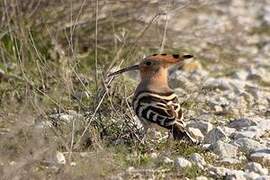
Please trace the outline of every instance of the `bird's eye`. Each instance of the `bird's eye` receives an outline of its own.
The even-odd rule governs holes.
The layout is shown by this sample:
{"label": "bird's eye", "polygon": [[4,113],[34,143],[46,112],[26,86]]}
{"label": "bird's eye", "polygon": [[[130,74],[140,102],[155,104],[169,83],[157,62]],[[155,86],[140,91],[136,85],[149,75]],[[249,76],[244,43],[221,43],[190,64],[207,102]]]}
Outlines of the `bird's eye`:
{"label": "bird's eye", "polygon": [[146,61],[145,63],[148,67],[149,66],[152,64],[150,61]]}

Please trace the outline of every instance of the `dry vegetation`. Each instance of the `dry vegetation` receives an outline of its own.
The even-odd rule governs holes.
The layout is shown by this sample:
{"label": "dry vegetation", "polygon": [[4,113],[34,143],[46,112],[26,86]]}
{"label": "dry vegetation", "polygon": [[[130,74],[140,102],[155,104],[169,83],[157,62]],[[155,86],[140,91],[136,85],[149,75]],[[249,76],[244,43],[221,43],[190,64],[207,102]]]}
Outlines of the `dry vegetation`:
{"label": "dry vegetation", "polygon": [[[106,73],[113,65],[127,64],[138,59],[140,53],[147,53],[149,48],[142,51],[142,48],[150,44],[158,44],[154,49],[159,47],[161,39],[154,39],[148,42],[147,36],[150,26],[163,27],[154,21],[160,17],[159,13],[151,19],[149,23],[142,22],[134,18],[134,14],[148,6],[147,2],[119,1],[66,1],[11,1],[1,0],[1,25],[0,40],[1,60],[0,64],[1,70],[1,126],[1,154],[0,158],[1,166],[1,176],[5,179],[49,179],[102,178],[117,174],[130,165],[140,166],[149,162],[148,158],[143,154],[148,148],[138,145],[139,131],[134,125],[128,107],[128,98],[131,94],[134,83],[127,79],[122,79],[109,90],[104,87],[107,82]],[[67,112],[73,110],[85,115],[72,120],[69,124],[59,125],[60,120],[56,118],[56,125],[48,128],[36,128],[35,123],[40,122],[52,121],[49,115],[58,112]],[[55,157],[56,151],[66,152],[67,162],[63,167],[56,164]],[[135,155],[129,159],[125,158],[134,151]],[[79,154],[85,151],[85,155]]]}
{"label": "dry vegetation", "polygon": [[[153,2],[149,1],[77,0],[58,1],[46,0],[0,0],[0,152],[0,176],[4,179],[86,179],[106,178],[125,172],[124,170],[131,166],[142,169],[146,167],[153,168],[155,176],[159,178],[166,176],[171,178],[194,177],[205,173],[195,167],[180,172],[162,162],[156,162],[148,155],[153,151],[159,151],[174,157],[180,154],[187,157],[192,153],[197,152],[204,153],[208,162],[214,159],[195,147],[190,147],[184,144],[172,142],[161,142],[157,145],[151,142],[146,145],[140,144],[141,132],[133,118],[129,103],[136,81],[127,77],[119,77],[114,83],[105,76],[112,68],[134,63],[147,54],[160,51],[171,52],[196,52],[196,32],[204,27],[192,27],[179,32],[169,26],[166,19],[169,15],[173,17],[172,24],[178,16],[194,17],[198,11],[207,11],[213,3],[204,1]],[[196,55],[203,60],[202,64],[207,68],[207,63],[217,61],[224,64],[224,69],[232,67],[233,60],[237,52],[228,44],[228,48],[221,51],[222,42],[212,44]],[[64,153],[67,162],[63,165],[59,165],[55,157],[58,151]],[[60,113],[71,116],[68,122],[54,115]],[[202,56],[212,50],[214,57]],[[133,176],[137,178],[136,173],[131,175],[127,174],[122,176],[127,178]],[[186,28],[191,24],[182,18]],[[175,44],[180,38],[182,43]],[[45,123],[51,123],[48,127]]]}

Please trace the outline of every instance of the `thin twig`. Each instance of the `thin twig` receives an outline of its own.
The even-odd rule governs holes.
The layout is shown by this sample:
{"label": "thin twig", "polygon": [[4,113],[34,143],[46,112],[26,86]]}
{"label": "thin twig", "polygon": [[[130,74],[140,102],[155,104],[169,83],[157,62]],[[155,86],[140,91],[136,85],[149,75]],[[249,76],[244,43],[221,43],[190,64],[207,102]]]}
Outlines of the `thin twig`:
{"label": "thin twig", "polygon": [[99,2],[100,1],[96,0],[96,9],[95,24],[95,75],[96,91],[98,88],[98,47],[97,49],[98,43],[98,14]]}
{"label": "thin twig", "polygon": [[71,139],[69,151],[69,162],[71,162],[71,158],[73,147],[74,141],[75,127],[75,120],[77,119],[72,119],[72,126]]}
{"label": "thin twig", "polygon": [[[168,11],[168,9],[165,16],[165,23],[164,28],[162,41],[161,46],[159,51],[161,54],[164,50],[164,48],[166,41],[167,31],[169,18]],[[168,4],[167,6],[170,6],[169,5],[169,1]],[[168,8],[170,7],[168,7],[166,7]]]}

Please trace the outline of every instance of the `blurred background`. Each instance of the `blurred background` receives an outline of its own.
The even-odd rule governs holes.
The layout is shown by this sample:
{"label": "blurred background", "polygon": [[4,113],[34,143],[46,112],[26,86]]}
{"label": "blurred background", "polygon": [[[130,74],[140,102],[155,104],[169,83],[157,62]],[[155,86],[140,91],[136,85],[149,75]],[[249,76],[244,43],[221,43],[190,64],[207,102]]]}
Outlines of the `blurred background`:
{"label": "blurred background", "polygon": [[[54,179],[67,177],[72,179],[81,178],[103,178],[114,175],[125,176],[122,174],[129,166],[159,168],[168,166],[158,162],[152,162],[147,153],[167,149],[162,140],[157,147],[156,143],[151,142],[147,145],[140,145],[141,129],[140,125],[134,117],[129,103],[132,97],[132,93],[137,83],[137,74],[124,75],[113,80],[107,78],[107,73],[122,67],[137,63],[144,57],[153,53],[177,53],[194,55],[194,60],[180,69],[176,68],[171,70],[171,86],[175,89],[183,103],[187,119],[202,119],[216,125],[221,125],[235,118],[256,116],[269,117],[270,87],[270,2],[266,0],[172,0],[166,1],[158,0],[142,1],[124,0],[0,0],[0,173],[7,179]],[[169,166],[169,177],[195,177],[207,173],[195,168],[180,172],[172,171]],[[199,150],[194,147],[186,147],[179,152],[187,156]],[[205,158],[214,163],[216,159],[207,154]],[[176,156],[180,153],[173,150],[169,154]],[[129,156],[134,149],[135,155]],[[172,149],[180,147],[176,144]]]}

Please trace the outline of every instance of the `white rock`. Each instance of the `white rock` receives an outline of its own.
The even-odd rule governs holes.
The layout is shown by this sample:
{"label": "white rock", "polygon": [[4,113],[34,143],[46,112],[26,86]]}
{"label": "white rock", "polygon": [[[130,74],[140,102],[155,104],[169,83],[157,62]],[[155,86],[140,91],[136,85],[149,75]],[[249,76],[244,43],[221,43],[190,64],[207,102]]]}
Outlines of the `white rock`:
{"label": "white rock", "polygon": [[253,161],[254,161],[265,164],[266,165],[270,166],[270,149],[257,149],[259,150],[254,150],[254,152],[250,155],[250,159]]}
{"label": "white rock", "polygon": [[217,141],[217,142],[213,144],[213,152],[218,155],[222,158],[230,158],[237,157],[238,147],[231,144],[226,143],[221,141]]}
{"label": "white rock", "polygon": [[206,80],[204,84],[204,87],[209,88],[217,88],[223,90],[227,90],[231,89],[231,87],[229,83],[228,79],[224,78],[214,79],[216,78],[210,78]]}
{"label": "white rock", "polygon": [[151,158],[156,159],[158,156],[158,154],[154,152],[153,151],[150,155]]}
{"label": "white rock", "polygon": [[196,153],[195,153],[193,154],[192,154],[190,158],[191,162],[198,166],[199,168],[204,169],[204,167],[206,164],[206,163],[204,159],[200,154]]}
{"label": "white rock", "polygon": [[267,168],[263,168],[261,164],[254,162],[250,162],[246,165],[245,170],[248,172],[254,172],[261,175],[266,175],[268,174],[268,170]]}
{"label": "white rock", "polygon": [[11,161],[10,163],[9,161],[9,165],[13,166],[17,164],[15,161]]}
{"label": "white rock", "polygon": [[70,166],[76,166],[78,164],[76,162],[72,162],[71,161]]}
{"label": "white rock", "polygon": [[270,176],[264,175],[266,176],[260,176],[255,179],[256,180],[270,180]]}
{"label": "white rock", "polygon": [[237,119],[232,121],[229,123],[229,127],[239,129],[246,127],[252,126],[257,124],[253,121],[249,119],[245,118],[240,118],[242,119]]}
{"label": "white rock", "polygon": [[241,163],[241,161],[237,159],[228,157],[223,158],[220,162],[221,162],[225,164],[237,164]]}
{"label": "white rock", "polygon": [[202,144],[201,148],[204,150],[210,150],[212,146],[212,144]]}
{"label": "white rock", "polygon": [[42,129],[48,127],[53,127],[53,125],[52,121],[44,120],[36,119],[35,122],[35,128],[38,129]]}
{"label": "white rock", "polygon": [[72,110],[68,110],[67,112],[59,113],[50,114],[49,117],[51,119],[52,123],[52,125],[57,126],[61,124],[70,123],[76,120],[81,120],[83,119],[83,115],[78,113],[77,112]]}
{"label": "white rock", "polygon": [[214,111],[217,113],[223,112],[223,108],[219,105],[214,105]]}
{"label": "white rock", "polygon": [[245,70],[243,69],[239,70],[238,69],[235,73],[234,71],[233,78],[235,78],[241,80],[246,80],[249,73]]}
{"label": "white rock", "polygon": [[212,129],[205,137],[204,141],[207,143],[211,143],[210,144],[217,142],[219,140],[224,139],[226,138],[226,134],[225,133],[220,127],[215,127],[217,128]]}
{"label": "white rock", "polygon": [[258,138],[265,133],[264,132],[264,131],[256,126],[252,126],[248,128],[243,130],[243,129],[239,131],[237,131],[231,135],[236,139],[241,138]]}
{"label": "white rock", "polygon": [[195,180],[208,180],[208,178],[204,176],[200,176],[195,178],[197,179]]}
{"label": "white rock", "polygon": [[180,169],[190,167],[192,166],[192,163],[186,159],[182,157],[177,157],[179,158],[176,158],[175,162],[175,166]]}
{"label": "white rock", "polygon": [[195,137],[196,140],[202,141],[204,139],[204,135],[201,133],[200,129],[190,127],[189,129],[188,127],[188,131],[192,134],[190,135],[194,135],[192,136]]}
{"label": "white rock", "polygon": [[90,153],[88,152],[80,152],[79,155],[80,153],[80,157],[85,158],[89,158],[90,157]]}
{"label": "white rock", "polygon": [[[270,43],[268,43],[263,47],[262,52],[263,50],[266,55],[267,53],[269,57],[270,53]],[[259,58],[259,60],[262,60],[258,62],[262,62],[260,64],[268,65],[269,61],[266,61],[269,59],[265,58]]]}
{"label": "white rock", "polygon": [[136,169],[132,166],[131,166],[127,168],[127,172],[131,172],[135,170]]}
{"label": "white rock", "polygon": [[236,94],[240,94],[245,91],[245,88],[246,82],[241,80],[232,79],[230,82],[231,88],[232,86],[233,92],[235,92]]}
{"label": "white rock", "polygon": [[164,162],[166,164],[173,164],[174,161],[171,159],[167,157],[164,157],[163,163]]}
{"label": "white rock", "polygon": [[254,81],[264,81],[269,82],[269,71],[268,71],[264,68],[256,66],[255,68],[255,66],[251,66],[249,70],[250,72],[249,76],[246,78]]}
{"label": "white rock", "polygon": [[0,78],[4,77],[5,73],[5,71],[4,70],[0,68]]}
{"label": "white rock", "polygon": [[201,132],[205,135],[211,130],[213,129],[213,125],[209,122],[200,120],[193,120],[187,123],[187,127],[191,127],[200,129]]}
{"label": "white rock", "polygon": [[225,172],[224,171],[228,168],[221,167],[217,167],[210,164],[208,166],[208,173],[213,176],[224,176]]}
{"label": "white rock", "polygon": [[68,123],[72,121],[74,118],[74,116],[73,115],[65,114],[61,114],[59,117],[60,120]]}
{"label": "white rock", "polygon": [[66,160],[64,154],[61,152],[57,151],[56,154],[56,160],[58,164],[66,164]]}
{"label": "white rock", "polygon": [[264,131],[270,130],[270,119],[265,119],[267,120],[262,120],[258,121],[258,123],[257,127]]}
{"label": "white rock", "polygon": [[227,171],[225,175],[225,179],[228,180],[246,180],[246,175],[243,171],[237,170],[229,170],[231,171]]}
{"label": "white rock", "polygon": [[211,78],[207,79],[204,85],[207,88],[214,88],[219,89],[223,91],[230,90],[232,90],[237,93],[243,92],[245,86],[245,82],[241,80],[236,79],[232,79],[221,77],[223,78]]}
{"label": "white rock", "polygon": [[110,180],[124,180],[122,176],[121,175],[123,174],[119,174],[115,175],[112,175],[110,178]]}
{"label": "white rock", "polygon": [[251,153],[249,152],[253,151],[258,148],[263,148],[264,146],[257,141],[249,138],[239,138],[237,139],[232,143],[238,146],[238,148],[239,146],[241,150],[247,153]]}
{"label": "white rock", "polygon": [[227,127],[226,126],[222,126],[221,128],[227,137],[231,136],[232,134],[236,132],[236,129]]}
{"label": "white rock", "polygon": [[254,172],[245,172],[244,177],[247,179],[253,180],[259,178],[260,176],[260,175]]}
{"label": "white rock", "polygon": [[241,179],[239,180],[244,179],[245,179],[244,176],[245,172],[243,171],[230,169],[223,167],[218,167],[212,166],[212,167],[208,169],[210,174],[213,175],[221,177],[227,177],[224,179],[238,179],[236,180]]}
{"label": "white rock", "polygon": [[235,139],[242,138],[252,138],[256,137],[256,135],[257,133],[253,131],[239,131],[241,132],[237,132],[233,134],[233,136]]}
{"label": "white rock", "polygon": [[215,106],[220,106],[221,107],[216,107],[217,109],[217,110],[221,108],[222,108],[223,111],[223,108],[222,107],[225,107],[229,105],[230,103],[226,97],[220,96],[213,96],[215,97],[210,97],[209,101],[208,99],[210,105],[212,105],[212,106],[215,110]]}

